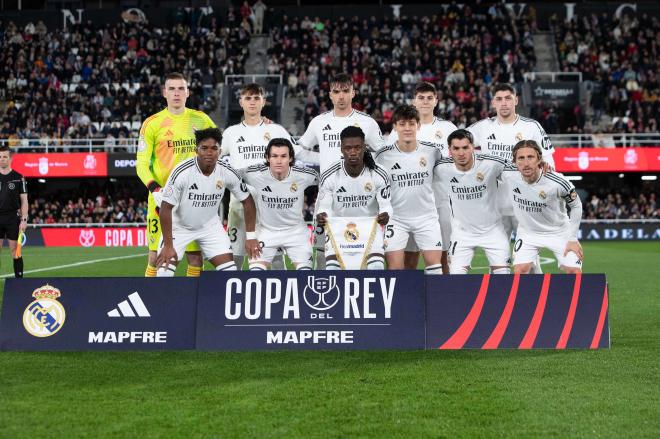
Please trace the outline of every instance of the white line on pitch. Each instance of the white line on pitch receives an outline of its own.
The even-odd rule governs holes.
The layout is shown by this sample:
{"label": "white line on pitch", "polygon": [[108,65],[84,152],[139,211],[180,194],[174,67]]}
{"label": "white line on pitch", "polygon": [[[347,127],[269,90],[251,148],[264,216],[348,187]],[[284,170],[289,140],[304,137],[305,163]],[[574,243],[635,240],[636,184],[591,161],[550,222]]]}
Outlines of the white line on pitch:
{"label": "white line on pitch", "polygon": [[[56,270],[60,269],[73,267],[93,264],[101,262],[111,261],[118,260],[134,258],[139,257],[144,257],[147,255],[143,253],[141,254],[122,256],[107,258],[84,261],[68,264],[56,266],[42,268],[24,271],[24,274],[27,274],[40,272]],[[12,273],[10,274],[6,274],[0,275],[0,278],[5,278],[12,277],[15,275]]]}

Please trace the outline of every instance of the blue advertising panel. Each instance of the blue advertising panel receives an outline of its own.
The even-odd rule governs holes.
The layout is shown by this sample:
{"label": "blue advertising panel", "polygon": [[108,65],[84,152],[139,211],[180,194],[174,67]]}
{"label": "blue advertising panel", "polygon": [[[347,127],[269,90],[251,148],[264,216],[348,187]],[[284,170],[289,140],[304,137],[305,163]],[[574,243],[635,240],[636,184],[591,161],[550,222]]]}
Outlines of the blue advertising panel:
{"label": "blue advertising panel", "polygon": [[204,350],[312,349],[424,349],[424,303],[425,289],[424,276],[421,271],[300,271],[284,272],[234,273],[230,275],[225,273],[204,272],[200,278],[198,304],[197,348]]}
{"label": "blue advertising panel", "polygon": [[180,278],[170,279],[135,278],[26,278],[6,280],[0,329],[0,350],[154,350],[195,349],[195,334],[197,279]]}

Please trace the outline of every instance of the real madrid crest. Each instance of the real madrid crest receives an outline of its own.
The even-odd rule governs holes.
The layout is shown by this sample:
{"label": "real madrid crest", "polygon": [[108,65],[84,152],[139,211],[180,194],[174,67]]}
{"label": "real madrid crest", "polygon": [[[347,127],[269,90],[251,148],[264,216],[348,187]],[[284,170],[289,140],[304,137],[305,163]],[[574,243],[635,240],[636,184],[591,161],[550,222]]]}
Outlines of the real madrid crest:
{"label": "real madrid crest", "polygon": [[25,310],[23,316],[23,324],[27,332],[36,337],[48,337],[58,332],[62,327],[65,321],[66,315],[64,307],[57,300],[61,295],[60,290],[47,284],[34,290],[32,295],[36,300],[29,304]]}
{"label": "real madrid crest", "polygon": [[373,188],[371,182],[367,182],[366,184],[365,182],[364,188],[365,192],[371,192]]}
{"label": "real madrid crest", "polygon": [[425,157],[421,157],[419,161],[420,166],[422,167],[426,167],[427,165],[427,161]]}
{"label": "real madrid crest", "polygon": [[351,222],[347,224],[346,228],[343,235],[346,241],[353,242],[358,240],[360,235],[358,230],[356,224]]}
{"label": "real madrid crest", "polygon": [[539,197],[542,199],[546,199],[546,194],[545,192],[541,190],[539,193]]}
{"label": "real madrid crest", "polygon": [[292,182],[290,188],[291,192],[296,192],[298,188],[297,184],[294,182]]}
{"label": "real madrid crest", "polygon": [[271,140],[271,136],[267,131],[264,135],[264,138],[267,142]]}
{"label": "real madrid crest", "polygon": [[481,172],[477,172],[476,177],[477,181],[482,182],[484,180],[484,176]]}
{"label": "real madrid crest", "polygon": [[515,138],[517,141],[521,141],[523,140],[523,136],[522,133],[518,132],[515,137]]}
{"label": "real madrid crest", "polygon": [[223,188],[224,184],[222,180],[217,180],[216,185],[216,189],[218,189],[218,190]]}
{"label": "real madrid crest", "polygon": [[441,139],[443,136],[443,134],[441,130],[437,130],[435,133],[435,137],[439,139]]}

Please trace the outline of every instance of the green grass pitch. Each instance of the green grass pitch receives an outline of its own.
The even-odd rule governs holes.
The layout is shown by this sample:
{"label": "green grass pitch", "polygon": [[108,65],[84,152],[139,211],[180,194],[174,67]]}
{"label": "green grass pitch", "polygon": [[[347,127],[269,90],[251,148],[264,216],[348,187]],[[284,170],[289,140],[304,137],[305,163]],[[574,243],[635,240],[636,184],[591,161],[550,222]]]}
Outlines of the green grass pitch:
{"label": "green grass pitch", "polygon": [[[339,437],[541,437],[660,437],[660,245],[656,243],[609,243],[585,243],[585,272],[607,272],[610,287],[610,320],[612,349],[596,351],[485,351],[281,352],[229,353],[225,352],[103,353],[0,353],[0,437],[68,437],[72,436],[159,437]],[[143,275],[144,249],[26,248],[24,252],[26,277]],[[4,248],[0,274],[11,273],[11,262]],[[555,263],[543,265],[546,272],[557,272]],[[485,258],[481,254],[474,265],[485,266]]]}

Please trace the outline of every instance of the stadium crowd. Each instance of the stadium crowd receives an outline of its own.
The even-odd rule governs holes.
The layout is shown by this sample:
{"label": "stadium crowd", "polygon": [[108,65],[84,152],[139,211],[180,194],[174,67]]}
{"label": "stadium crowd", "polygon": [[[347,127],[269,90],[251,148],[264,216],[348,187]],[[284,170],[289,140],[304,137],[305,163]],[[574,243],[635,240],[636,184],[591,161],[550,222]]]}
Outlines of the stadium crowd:
{"label": "stadium crowd", "polygon": [[385,133],[390,131],[393,108],[411,98],[414,85],[422,80],[434,83],[440,92],[439,97],[438,116],[452,121],[459,127],[465,127],[488,115],[489,107],[488,87],[496,82],[519,82],[535,65],[532,36],[535,25],[533,12],[519,19],[502,4],[486,6],[478,3],[461,9],[455,4],[449,5],[445,13],[421,17],[377,18],[363,19],[341,17],[335,20],[305,17],[301,19],[284,16],[270,31],[274,44],[269,51],[268,72],[284,72],[290,92],[306,98],[304,121],[305,127],[314,116],[330,108],[328,93],[330,77],[339,72],[346,72],[352,75],[358,95],[354,101],[355,108],[373,116]]}
{"label": "stadium crowd", "polygon": [[[660,50],[658,46],[658,35],[660,35],[660,21],[657,16],[620,14],[617,18],[614,14],[575,16],[572,20],[564,22],[553,21],[553,25],[562,72],[582,72],[583,79],[591,90],[591,104],[594,110],[594,124],[605,114],[612,117],[611,132],[643,133],[658,132],[660,108]],[[576,119],[576,124],[568,128],[573,131],[582,131],[585,127],[585,120],[581,117]],[[553,132],[547,125],[548,132]]]}
{"label": "stadium crowd", "polygon": [[63,29],[48,30],[42,21],[20,29],[12,22],[0,23],[0,79],[5,84],[0,90],[0,97],[4,103],[0,108],[0,138],[37,138],[41,144],[53,144],[62,139],[90,138],[117,139],[136,135],[142,120],[162,108],[161,80],[165,73],[173,70],[185,72],[190,80],[189,106],[211,111],[217,106],[215,88],[227,75],[244,73],[244,64],[248,54],[249,32],[234,18],[228,17],[222,22],[215,16],[192,20],[182,8],[173,28],[158,28],[138,20],[96,27],[89,21]]}
{"label": "stadium crowd", "polygon": [[645,192],[626,195],[618,191],[601,194],[592,194],[584,205],[584,210],[583,217],[586,219],[660,219],[660,206],[657,202],[657,194],[654,192]]}

